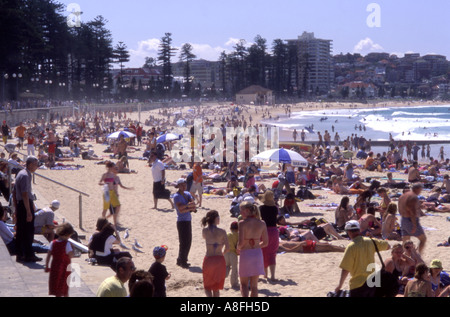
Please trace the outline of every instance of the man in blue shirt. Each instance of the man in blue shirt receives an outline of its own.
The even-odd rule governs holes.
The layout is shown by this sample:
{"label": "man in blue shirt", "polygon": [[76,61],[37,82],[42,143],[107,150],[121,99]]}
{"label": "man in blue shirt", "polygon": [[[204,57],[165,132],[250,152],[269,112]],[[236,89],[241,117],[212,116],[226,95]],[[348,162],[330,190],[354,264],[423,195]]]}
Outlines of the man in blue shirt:
{"label": "man in blue shirt", "polygon": [[40,258],[35,256],[32,246],[34,238],[34,222],[35,214],[32,189],[32,173],[34,173],[40,164],[37,157],[29,156],[26,161],[26,169],[21,170],[17,175],[14,188],[14,201],[16,205],[16,228],[17,226],[16,235],[17,255],[16,262],[37,262],[43,260]]}
{"label": "man in blue shirt", "polygon": [[179,238],[179,254],[177,260],[177,264],[183,268],[189,268],[190,265],[187,261],[189,252],[191,247],[192,239],[191,212],[197,212],[194,200],[191,194],[187,190],[186,192],[187,187],[186,180],[181,177],[177,182],[175,187],[179,190],[174,194],[174,202],[177,213],[177,227]]}

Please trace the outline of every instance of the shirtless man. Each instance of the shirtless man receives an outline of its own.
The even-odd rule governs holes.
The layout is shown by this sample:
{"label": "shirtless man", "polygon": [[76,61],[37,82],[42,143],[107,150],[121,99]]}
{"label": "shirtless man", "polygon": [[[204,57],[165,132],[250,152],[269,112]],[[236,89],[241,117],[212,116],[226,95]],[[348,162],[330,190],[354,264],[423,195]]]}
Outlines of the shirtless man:
{"label": "shirtless man", "polygon": [[422,254],[426,241],[426,237],[423,229],[419,222],[419,215],[421,214],[420,203],[418,197],[423,189],[423,185],[421,183],[417,183],[412,186],[411,191],[406,192],[399,198],[398,205],[399,212],[401,216],[401,220],[400,224],[403,242],[410,240],[410,236],[414,236],[418,238],[420,242],[419,245],[419,253]]}
{"label": "shirtless man", "polygon": [[412,183],[416,182],[420,182],[421,180],[420,174],[418,168],[418,163],[415,161],[410,169],[409,168],[408,175],[408,182]]}
{"label": "shirtless man", "polygon": [[49,161],[54,162],[55,160],[55,156],[56,146],[57,140],[54,131],[48,128],[47,129],[47,135],[48,153],[48,157]]}

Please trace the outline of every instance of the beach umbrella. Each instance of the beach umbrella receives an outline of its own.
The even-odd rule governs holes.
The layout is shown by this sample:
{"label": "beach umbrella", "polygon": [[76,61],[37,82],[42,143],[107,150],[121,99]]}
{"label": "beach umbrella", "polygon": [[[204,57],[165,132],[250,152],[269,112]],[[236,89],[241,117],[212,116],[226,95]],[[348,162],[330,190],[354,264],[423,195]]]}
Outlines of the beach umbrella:
{"label": "beach umbrella", "polygon": [[128,131],[118,131],[111,134],[106,138],[111,139],[119,139],[123,134],[124,138],[131,138],[136,137],[136,135]]}
{"label": "beach umbrella", "polygon": [[172,133],[167,133],[157,138],[157,143],[162,143],[171,141],[180,140],[183,136],[178,134]]}
{"label": "beach umbrella", "polygon": [[256,162],[269,162],[284,163],[288,163],[294,166],[301,167],[308,167],[308,161],[302,156],[298,153],[294,151],[289,150],[282,148],[278,149],[274,149],[262,152],[255,156],[251,158],[251,161]]}

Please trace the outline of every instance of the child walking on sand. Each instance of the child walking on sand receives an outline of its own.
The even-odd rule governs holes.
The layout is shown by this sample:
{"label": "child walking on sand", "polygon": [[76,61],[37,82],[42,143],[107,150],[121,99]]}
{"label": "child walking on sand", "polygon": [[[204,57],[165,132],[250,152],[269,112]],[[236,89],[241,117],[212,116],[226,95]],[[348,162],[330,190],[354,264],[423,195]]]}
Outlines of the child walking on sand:
{"label": "child walking on sand", "polygon": [[[71,263],[71,259],[74,255],[74,253],[71,245],[68,241],[74,232],[72,225],[66,223],[57,227],[56,232],[58,239],[54,240],[50,243],[45,265],[45,272],[49,272],[49,295],[53,295],[57,297],[68,297],[69,286],[67,281],[70,274],[68,268]],[[52,258],[51,266],[49,266],[50,260]]]}
{"label": "child walking on sand", "polygon": [[149,270],[150,274],[153,276],[154,292],[153,297],[166,297],[166,292],[165,281],[169,279],[171,275],[167,271],[166,267],[161,263],[165,261],[166,252],[168,247],[164,245],[160,246],[154,248],[153,253],[155,261],[151,266]]}
{"label": "child walking on sand", "polygon": [[226,263],[226,277],[230,276],[230,281],[231,287],[239,289],[238,270],[238,259],[237,246],[239,237],[238,236],[238,222],[233,222],[230,226],[231,232],[227,234],[228,241],[229,245],[229,252],[224,254]]}

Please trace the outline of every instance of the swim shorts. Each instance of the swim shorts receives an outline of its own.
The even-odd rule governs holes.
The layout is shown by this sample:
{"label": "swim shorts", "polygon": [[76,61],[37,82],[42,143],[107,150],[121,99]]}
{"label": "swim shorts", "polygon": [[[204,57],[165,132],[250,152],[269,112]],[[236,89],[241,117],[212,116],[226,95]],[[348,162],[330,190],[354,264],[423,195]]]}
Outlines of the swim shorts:
{"label": "swim shorts", "polygon": [[415,233],[411,233],[413,226],[413,225],[412,221],[410,217],[401,217],[400,225],[401,229],[401,235],[404,236],[413,236],[417,237],[423,235],[424,231],[421,225],[420,224],[419,218],[417,218],[417,227]]}

